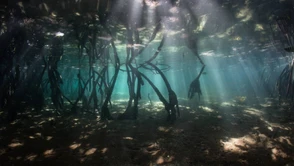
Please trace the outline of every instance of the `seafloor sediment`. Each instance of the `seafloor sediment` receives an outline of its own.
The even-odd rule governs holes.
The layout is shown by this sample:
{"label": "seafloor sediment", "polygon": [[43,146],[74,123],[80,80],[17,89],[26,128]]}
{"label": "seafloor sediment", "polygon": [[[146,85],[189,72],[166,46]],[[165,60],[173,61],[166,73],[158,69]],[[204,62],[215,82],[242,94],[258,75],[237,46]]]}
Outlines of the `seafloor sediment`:
{"label": "seafloor sediment", "polygon": [[[123,121],[116,120],[100,122],[99,118],[88,113],[73,115],[67,117],[63,116],[56,117],[50,109],[44,110],[40,113],[28,112],[17,116],[23,120],[17,120],[8,125],[2,124],[0,130],[0,140],[1,144],[0,153],[0,165],[262,165],[281,165],[292,164],[294,157],[294,129],[294,113],[289,109],[289,105],[267,101],[262,104],[255,105],[227,102],[212,102],[204,101],[196,104],[191,101],[180,100],[181,117],[174,124],[170,124],[165,121],[166,113],[160,103],[140,102],[139,119],[132,121],[127,120]],[[111,109],[114,117],[123,112],[127,101],[114,101]]]}

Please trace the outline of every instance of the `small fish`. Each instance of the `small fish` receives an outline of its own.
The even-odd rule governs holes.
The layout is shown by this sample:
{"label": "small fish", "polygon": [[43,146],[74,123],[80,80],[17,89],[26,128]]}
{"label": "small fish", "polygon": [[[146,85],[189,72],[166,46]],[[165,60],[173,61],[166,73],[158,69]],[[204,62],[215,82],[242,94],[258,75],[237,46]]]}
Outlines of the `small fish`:
{"label": "small fish", "polygon": [[208,73],[204,71],[204,72],[201,73],[204,75],[206,75]]}

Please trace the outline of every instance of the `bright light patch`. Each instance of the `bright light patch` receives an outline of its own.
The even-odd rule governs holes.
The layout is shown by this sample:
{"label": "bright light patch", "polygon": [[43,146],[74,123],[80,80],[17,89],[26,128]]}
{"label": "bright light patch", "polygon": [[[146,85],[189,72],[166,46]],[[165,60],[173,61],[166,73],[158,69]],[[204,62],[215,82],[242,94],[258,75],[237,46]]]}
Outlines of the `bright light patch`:
{"label": "bright light patch", "polygon": [[133,140],[133,138],[131,137],[123,137],[124,140]]}
{"label": "bright light patch", "polygon": [[233,104],[229,102],[223,102],[222,101],[221,106],[225,107],[228,106],[232,106]]}
{"label": "bright light patch", "polygon": [[279,159],[280,158],[286,158],[289,156],[287,154],[280,149],[276,148],[273,148],[272,151],[272,156],[271,154],[272,160],[274,160],[275,161]]}
{"label": "bright light patch", "polygon": [[163,164],[164,162],[164,158],[161,156],[157,158],[159,159],[156,160],[156,164]]}
{"label": "bright light patch", "polygon": [[199,55],[208,56],[215,56],[215,54],[213,50],[211,50],[209,51],[203,52]]}
{"label": "bright light patch", "polygon": [[52,17],[56,17],[58,15],[54,12],[52,12],[51,15]]}
{"label": "bright light patch", "polygon": [[262,24],[256,24],[255,27],[255,31],[263,31],[264,29]]}
{"label": "bright light patch", "polygon": [[12,143],[8,145],[8,147],[13,148],[23,146],[23,143],[22,143],[16,142],[18,143]]}
{"label": "bright light patch", "polygon": [[55,153],[54,149],[50,149],[48,150],[47,150],[42,154],[46,157],[50,157],[54,155]]}
{"label": "bright light patch", "polygon": [[103,148],[101,151],[102,154],[105,154],[108,150],[108,148]]}
{"label": "bright light patch", "polygon": [[157,128],[159,129],[158,130],[162,132],[168,132],[172,129],[170,128],[165,127],[161,126]]}
{"label": "bright light patch", "polygon": [[42,133],[35,133],[36,136],[41,137],[42,135]]}
{"label": "bright light patch", "polygon": [[47,136],[46,139],[48,141],[49,141],[54,137],[50,136]]}
{"label": "bright light patch", "polygon": [[241,22],[242,20],[242,22],[246,22],[250,20],[252,16],[252,12],[249,10],[250,9],[246,7],[242,9],[237,13],[236,17],[241,19],[242,18]]}
{"label": "bright light patch", "polygon": [[268,126],[267,129],[271,131],[274,131],[272,127]]}
{"label": "bright light patch", "polygon": [[206,112],[214,112],[216,111],[208,107],[200,106],[200,108],[201,108]]}
{"label": "bright light patch", "polygon": [[40,122],[39,121],[38,125],[41,125],[47,121],[44,120]]}
{"label": "bright light patch", "polygon": [[56,38],[57,37],[60,37],[64,36],[64,33],[60,32],[59,32],[55,33]]}
{"label": "bright light patch", "polygon": [[175,14],[179,13],[179,9],[177,7],[173,7],[169,9],[170,12],[174,14]]}
{"label": "bright light patch", "polygon": [[35,159],[38,155],[34,154],[31,154],[27,156],[26,155],[25,159],[30,161],[34,161]]}
{"label": "bright light patch", "polygon": [[69,148],[73,150],[74,150],[79,147],[81,146],[81,144],[75,143],[69,146]]}
{"label": "bright light patch", "polygon": [[247,135],[247,136],[236,138],[232,138],[227,141],[221,141],[221,142],[223,145],[224,150],[228,152],[243,153],[245,153],[247,149],[250,149],[250,147],[255,145],[258,142],[251,136]]}
{"label": "bright light patch", "polygon": [[242,37],[240,36],[234,36],[232,40],[237,41],[243,40],[242,39]]}
{"label": "bright light patch", "polygon": [[264,113],[261,111],[254,108],[248,108],[243,111],[245,112],[252,115],[258,116],[262,116]]}
{"label": "bright light patch", "polygon": [[97,149],[96,148],[92,148],[90,149],[87,151],[86,151],[85,155],[88,155],[86,156],[91,155],[95,153]]}
{"label": "bright light patch", "polygon": [[281,136],[278,138],[276,139],[281,143],[286,143],[291,146],[293,146],[293,142],[292,144],[291,139],[289,136]]}
{"label": "bright light patch", "polygon": [[146,0],[145,2],[147,6],[151,9],[155,9],[156,7],[160,5],[160,2],[155,1],[151,0]]}
{"label": "bright light patch", "polygon": [[201,18],[199,26],[197,28],[196,32],[204,31],[203,30],[204,28],[208,19],[208,17],[209,16],[205,15],[200,18],[200,20]]}

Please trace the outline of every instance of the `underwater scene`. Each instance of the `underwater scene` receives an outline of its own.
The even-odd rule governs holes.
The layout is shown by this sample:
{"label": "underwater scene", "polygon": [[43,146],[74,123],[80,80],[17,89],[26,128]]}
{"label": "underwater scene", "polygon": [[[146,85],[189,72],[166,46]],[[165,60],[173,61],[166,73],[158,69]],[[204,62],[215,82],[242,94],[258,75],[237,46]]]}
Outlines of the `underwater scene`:
{"label": "underwater scene", "polygon": [[294,166],[294,9],[294,2],[289,0],[111,0],[12,0],[0,2],[0,166],[19,165],[55,165],[156,166],[160,165],[173,166],[194,166],[201,165],[222,166],[253,165]]}

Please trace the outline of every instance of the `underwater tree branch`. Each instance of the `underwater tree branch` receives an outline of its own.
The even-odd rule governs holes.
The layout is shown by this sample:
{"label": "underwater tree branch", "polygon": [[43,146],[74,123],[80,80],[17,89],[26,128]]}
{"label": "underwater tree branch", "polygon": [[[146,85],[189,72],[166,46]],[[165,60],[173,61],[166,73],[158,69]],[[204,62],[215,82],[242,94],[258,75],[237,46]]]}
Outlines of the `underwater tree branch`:
{"label": "underwater tree branch", "polygon": [[144,46],[144,47],[140,49],[136,55],[132,56],[130,60],[128,61],[132,62],[134,59],[135,58],[136,58],[138,54],[139,56],[152,41],[153,41],[157,34],[161,29],[161,22],[159,21],[156,26],[149,40]]}
{"label": "underwater tree branch", "polygon": [[76,112],[77,103],[79,102],[84,94],[85,91],[88,84],[91,80],[93,77],[92,75],[85,83],[84,87],[82,88],[81,92],[76,100],[72,105],[74,105],[72,107],[72,111],[75,112]]}
{"label": "underwater tree branch", "polygon": [[172,118],[169,120],[174,121],[176,118],[176,114],[174,106],[175,108],[176,106],[176,110],[178,114],[179,117],[180,115],[180,113],[178,103],[177,96],[176,94],[172,89],[167,79],[160,69],[155,65],[149,62],[147,62],[147,64],[153,67],[161,76],[164,81],[168,91],[169,99],[169,104],[167,108],[166,108],[169,113],[169,118]]}
{"label": "underwater tree branch", "polygon": [[[137,119],[138,111],[138,102],[140,98],[141,100],[141,86],[145,85],[142,79],[141,74],[138,70],[139,69],[135,68],[130,64],[129,66],[133,74],[135,74],[137,79],[137,90],[135,95],[134,91],[135,85],[134,87],[135,79],[134,81],[131,86],[131,87],[133,91],[132,93],[133,93],[129,100],[128,106],[125,112],[118,117],[119,120],[130,119],[132,120]],[[132,107],[132,100],[134,100],[134,104]]]}
{"label": "underwater tree branch", "polygon": [[164,45],[165,39],[165,35],[164,35],[157,49],[157,50],[151,58],[143,63],[143,64],[140,64],[139,68],[144,66],[144,64],[149,63],[153,61],[158,55],[161,50],[162,46]]}
{"label": "underwater tree branch", "polygon": [[174,119],[171,119],[170,115],[170,113],[171,115],[170,110],[173,112],[175,112],[174,107],[171,107],[170,103],[168,103],[168,102],[163,96],[158,89],[153,83],[150,79],[140,72],[140,74],[151,86],[156,93],[159,98],[159,99],[163,104],[168,115],[167,117],[167,121],[171,121],[172,124],[174,121]]}
{"label": "underwater tree branch", "polygon": [[188,98],[191,99],[194,97],[195,93],[198,93],[199,101],[200,99],[200,95],[202,95],[202,91],[201,91],[199,79],[205,67],[206,66],[202,66],[201,70],[197,77],[191,82],[188,93]]}
{"label": "underwater tree branch", "polygon": [[165,107],[167,107],[169,103],[168,102],[163,96],[159,90],[158,89],[148,77],[143,74],[144,73],[139,72],[142,77],[146,80],[147,80],[147,81],[151,86],[154,90],[159,98],[159,100],[163,103]]}
{"label": "underwater tree branch", "polygon": [[115,61],[115,72],[113,77],[113,81],[111,83],[110,87],[107,92],[106,97],[102,106],[101,111],[101,120],[106,120],[106,119],[110,120],[113,119],[110,113],[108,108],[108,104],[111,98],[112,93],[116,82],[119,71],[120,66],[120,62],[117,51],[116,47],[114,43],[114,40],[112,36],[110,31],[104,23],[103,26],[107,33],[112,37],[111,41],[111,45],[113,49]]}

